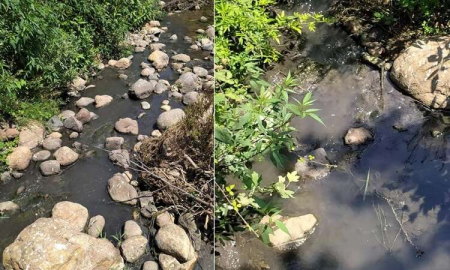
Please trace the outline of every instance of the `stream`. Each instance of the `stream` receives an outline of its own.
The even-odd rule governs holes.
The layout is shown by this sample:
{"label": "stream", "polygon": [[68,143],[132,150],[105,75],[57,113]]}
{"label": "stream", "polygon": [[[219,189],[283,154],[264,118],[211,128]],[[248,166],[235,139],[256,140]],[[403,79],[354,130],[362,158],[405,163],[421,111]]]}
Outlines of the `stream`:
{"label": "stream", "polygon": [[[133,219],[132,214],[134,208],[127,205],[113,202],[108,194],[107,187],[108,179],[118,172],[123,172],[122,168],[114,165],[108,158],[108,153],[103,150],[106,137],[119,136],[125,138],[124,149],[132,149],[137,142],[136,136],[117,133],[114,129],[114,123],[121,118],[129,117],[138,121],[139,127],[139,134],[149,134],[156,128],[156,118],[164,111],[160,108],[163,100],[169,99],[172,108],[183,108],[183,104],[175,98],[168,98],[168,90],[162,94],[153,94],[145,100],[151,104],[151,108],[142,118],[137,119],[138,115],[144,111],[141,107],[141,100],[123,99],[122,95],[128,92],[129,84],[139,80],[141,71],[140,62],[148,63],[149,47],[142,53],[135,53],[130,67],[122,71],[114,68],[106,68],[98,73],[103,78],[95,77],[87,83],[97,86],[82,92],[83,97],[93,97],[97,95],[109,95],[114,98],[113,102],[105,107],[97,109],[93,105],[89,105],[87,109],[97,114],[98,118],[85,125],[80,137],[74,140],[68,138],[69,130],[63,130],[63,146],[71,146],[76,141],[87,147],[84,152],[95,151],[89,155],[81,155],[79,160],[71,166],[65,167],[59,175],[43,177],[39,171],[39,162],[32,162],[21,179],[0,186],[0,201],[12,200],[21,206],[21,210],[0,218],[0,262],[4,248],[12,243],[21,231],[40,217],[49,217],[52,208],[57,202],[65,200],[81,204],[89,210],[90,217],[97,215],[103,215],[106,221],[104,232],[109,240],[114,241],[114,236],[121,232],[125,221]],[[212,6],[208,5],[200,10],[187,11],[166,16],[161,22],[161,26],[167,26],[169,30],[160,37],[160,42],[166,44],[165,51],[171,55],[173,50],[179,53],[187,53],[194,59],[199,59],[199,66],[212,65],[209,51],[188,51],[190,44],[183,41],[183,37],[188,36],[195,39],[197,29],[205,29],[213,20]],[[200,252],[198,269],[212,269],[211,246],[206,244]],[[168,80],[172,85],[180,75],[170,68],[165,68],[160,74],[160,79]],[[152,259],[152,255],[146,254],[134,266],[130,265],[128,269],[139,269],[143,261]],[[62,109],[78,111],[75,105],[76,98]],[[118,73],[125,73],[128,77],[127,81],[118,78]],[[175,33],[178,37],[177,42],[170,42],[169,37]],[[16,196],[16,190],[21,186],[26,187],[25,191]],[[198,19],[202,16],[208,17],[207,22],[202,22]],[[140,220],[141,224],[145,225],[145,220]],[[210,60],[202,60],[207,56]]]}
{"label": "stream", "polygon": [[[224,261],[234,261],[234,269],[368,270],[440,270],[449,269],[450,257],[450,179],[448,174],[450,170],[450,147],[447,141],[450,137],[448,115],[427,110],[408,96],[402,94],[389,79],[388,73],[383,77],[384,87],[381,92],[380,71],[360,62],[361,48],[341,28],[331,25],[319,25],[316,32],[305,32],[305,41],[299,45],[295,57],[287,56],[285,60],[266,73],[267,80],[277,82],[287,74],[303,67],[305,62],[314,63],[314,69],[297,89],[301,98],[306,91],[312,91],[315,102],[313,107],[321,109],[319,113],[326,127],[312,119],[293,119],[292,124],[297,130],[294,135],[300,147],[290,156],[292,162],[287,170],[279,170],[268,160],[254,164],[253,168],[262,175],[266,184],[274,182],[281,175],[293,170],[298,156],[304,156],[315,149],[323,147],[326,151],[328,160],[337,166],[323,179],[305,181],[295,186],[295,198],[286,200],[273,199],[286,216],[297,216],[312,213],[318,218],[318,225],[313,233],[302,246],[282,253],[264,245],[260,240],[244,235],[238,235],[235,244],[222,254]],[[374,134],[374,141],[366,145],[355,147],[346,146],[343,139],[348,129],[354,127],[365,127]],[[297,1],[285,12],[326,11],[332,1]]]}

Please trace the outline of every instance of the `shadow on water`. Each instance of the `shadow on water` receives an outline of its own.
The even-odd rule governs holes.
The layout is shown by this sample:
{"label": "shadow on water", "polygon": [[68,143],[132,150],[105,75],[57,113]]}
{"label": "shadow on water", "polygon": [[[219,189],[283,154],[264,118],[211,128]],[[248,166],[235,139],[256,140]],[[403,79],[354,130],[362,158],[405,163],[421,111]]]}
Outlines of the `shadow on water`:
{"label": "shadow on water", "polygon": [[[106,188],[108,179],[118,172],[123,172],[123,169],[113,165],[108,158],[108,154],[102,150],[106,138],[112,136],[120,136],[125,138],[125,149],[132,149],[137,142],[136,137],[117,133],[114,129],[114,123],[121,118],[129,117],[135,120],[142,111],[140,101],[120,98],[123,94],[128,92],[128,83],[132,83],[140,78],[140,62],[148,62],[147,58],[150,53],[148,49],[143,53],[135,54],[130,67],[122,72],[129,76],[127,80],[118,79],[118,70],[108,68],[99,73],[104,79],[97,78],[88,82],[97,86],[83,92],[81,96],[90,97],[97,95],[111,95],[114,99],[112,103],[103,108],[97,109],[91,104],[87,109],[96,113],[100,117],[84,126],[84,130],[76,140],[68,140],[68,131],[64,131],[63,145],[70,146],[76,141],[88,147],[87,151],[94,151],[91,156],[82,156],[76,163],[71,166],[64,168],[64,172],[57,176],[43,177],[39,171],[39,163],[32,162],[20,180],[11,182],[0,186],[0,201],[13,200],[21,206],[21,211],[0,219],[0,262],[4,248],[11,244],[20,232],[38,218],[50,216],[52,207],[58,202],[65,200],[80,203],[88,209],[90,216],[103,215],[106,220],[104,232],[109,239],[114,241],[113,236],[121,232],[125,221],[132,219],[133,207],[113,202],[110,198]],[[209,52],[201,51],[193,52],[188,50],[190,44],[183,42],[183,36],[196,37],[195,31],[200,28],[205,29],[213,19],[212,6],[200,10],[178,13],[168,16],[161,22],[162,26],[167,26],[170,30],[161,36],[161,42],[166,43],[166,50],[170,56],[174,50],[179,53],[188,53],[191,57],[200,59],[200,64],[211,65],[204,58],[209,56]],[[169,98],[166,92],[160,95],[155,94],[145,100],[151,104],[151,109],[145,111],[146,115],[139,119],[139,134],[150,134],[156,127],[156,119],[162,111],[160,107],[163,100]],[[209,269],[212,264],[212,255],[207,246],[205,250],[200,250],[200,269]],[[161,79],[167,79],[172,85],[179,75],[170,68],[166,68],[161,74]],[[174,108],[184,107],[181,103],[174,99],[170,99],[170,105]],[[74,103],[78,98],[74,98],[64,109],[77,110]],[[26,191],[16,196],[16,190],[21,186],[26,186]],[[169,38],[173,33],[178,36],[178,42],[170,42]],[[208,22],[200,22],[200,16],[208,16]],[[149,254],[139,262],[153,258]],[[4,268],[0,263],[0,269]]]}

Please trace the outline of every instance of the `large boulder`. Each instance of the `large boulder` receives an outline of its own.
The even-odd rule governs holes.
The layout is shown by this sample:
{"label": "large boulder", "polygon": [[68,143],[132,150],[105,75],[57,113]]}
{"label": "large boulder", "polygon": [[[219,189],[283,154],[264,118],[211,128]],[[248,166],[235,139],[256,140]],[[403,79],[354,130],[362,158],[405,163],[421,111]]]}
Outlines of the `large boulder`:
{"label": "large boulder", "polygon": [[108,180],[108,191],[112,199],[117,202],[121,202],[126,204],[135,205],[137,202],[138,193],[135,189],[127,180],[122,174],[118,173]]}
{"label": "large boulder", "polygon": [[144,79],[140,79],[134,83],[130,88],[130,96],[140,99],[144,99],[150,96],[154,89],[154,84]]}
{"label": "large boulder", "polygon": [[156,244],[161,251],[174,257],[182,263],[186,262],[196,257],[195,251],[193,247],[189,237],[183,228],[175,224],[169,224],[159,229],[155,237]]}
{"label": "large boulder", "polygon": [[157,119],[157,124],[160,129],[166,129],[176,124],[182,120],[185,116],[184,110],[177,108],[160,114]]}
{"label": "large boulder", "polygon": [[56,160],[49,160],[41,163],[39,167],[41,172],[44,176],[48,176],[52,175],[57,174],[60,172],[60,163]]}
{"label": "large boulder", "polygon": [[[269,241],[272,246],[278,249],[283,249],[287,248],[291,245],[303,244],[309,234],[313,233],[314,229],[317,224],[317,220],[315,216],[310,214],[294,217],[284,217],[277,215],[271,217],[272,222],[281,221],[285,226],[289,233],[289,234],[284,231],[277,226],[273,226],[273,234],[269,234]],[[261,224],[268,224],[270,218],[267,216],[261,220]]]}
{"label": "large boulder", "polygon": [[148,60],[152,62],[154,67],[158,69],[162,69],[169,65],[169,56],[165,53],[159,50],[155,50],[149,55]]}
{"label": "large boulder", "polygon": [[397,57],[393,64],[390,75],[391,79],[402,89],[416,99],[420,101],[427,106],[438,109],[450,109],[449,96],[450,98],[450,61],[446,61],[446,56],[450,54],[450,36],[435,39],[431,39],[427,41],[418,41],[407,49]]}
{"label": "large boulder", "polygon": [[11,170],[25,170],[29,165],[32,157],[32,153],[28,147],[22,146],[18,146],[20,147],[15,148],[13,152],[9,155],[7,157],[7,162]]}
{"label": "large boulder", "polygon": [[136,135],[138,135],[138,124],[136,120],[132,120],[131,118],[123,118],[119,119],[115,124],[115,128],[118,132],[123,133],[130,133]]}
{"label": "large boulder", "polygon": [[40,124],[36,122],[32,122],[22,129],[19,135],[19,146],[24,146],[30,148],[28,149],[32,149],[42,144],[43,141],[45,136],[45,128]]}
{"label": "large boulder", "polygon": [[188,92],[201,90],[202,86],[200,80],[197,75],[191,72],[187,72],[183,74],[182,74],[175,83],[178,87],[181,93],[188,93]]}
{"label": "large boulder", "polygon": [[89,214],[87,209],[83,206],[77,203],[66,201],[57,203],[52,210],[52,219],[60,219],[65,221],[73,227],[73,229],[80,232],[84,230],[88,219]]}
{"label": "large boulder", "polygon": [[74,151],[70,148],[66,146],[59,148],[54,154],[54,156],[59,163],[64,166],[65,166],[69,165],[73,163],[78,159],[79,155]]}
{"label": "large boulder", "polygon": [[50,270],[88,270],[124,269],[123,260],[118,249],[106,239],[101,238],[99,239],[75,230],[72,225],[63,219],[53,218],[40,218],[32,224],[26,227],[18,236],[15,241],[4,250],[3,255],[3,264],[6,270],[22,270],[26,269],[33,270],[41,269]]}

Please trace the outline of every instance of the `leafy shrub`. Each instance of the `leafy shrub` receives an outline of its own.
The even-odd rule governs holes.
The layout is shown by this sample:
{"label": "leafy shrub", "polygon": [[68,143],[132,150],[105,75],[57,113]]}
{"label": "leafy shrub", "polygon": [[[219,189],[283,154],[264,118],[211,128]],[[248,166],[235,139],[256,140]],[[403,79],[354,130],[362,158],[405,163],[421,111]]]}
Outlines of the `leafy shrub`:
{"label": "leafy shrub", "polygon": [[[94,64],[94,60],[99,56],[107,58],[118,57],[127,49],[122,45],[126,32],[136,28],[145,22],[160,15],[158,0],[99,0],[95,1],[79,0],[68,0],[64,1],[50,0],[43,1],[33,0],[9,0],[0,2],[0,118],[15,118],[19,116],[27,117],[31,112],[18,113],[17,111],[24,108],[20,103],[24,101],[35,105],[26,105],[25,107],[38,109],[49,100],[58,98],[67,84],[76,74],[85,73]],[[40,112],[38,118],[46,118],[46,112]],[[58,102],[52,102],[53,110]]]}
{"label": "leafy shrub", "polygon": [[[218,67],[215,74],[216,85],[215,106],[215,139],[216,201],[216,235],[219,240],[231,236],[235,230],[249,229],[266,241],[270,232],[270,226],[258,226],[261,216],[277,214],[279,210],[266,203],[262,198],[269,195],[277,194],[284,198],[292,198],[293,192],[288,189],[289,183],[299,181],[294,172],[288,175],[288,180],[281,176],[278,182],[265,186],[261,185],[262,177],[251,169],[251,163],[255,160],[269,154],[273,163],[279,167],[284,167],[286,158],[280,151],[294,147],[294,142],[290,134],[295,129],[289,125],[293,116],[305,117],[310,116],[321,121],[315,114],[317,110],[309,108],[313,102],[311,94],[307,94],[300,103],[290,104],[288,94],[292,92],[297,83],[289,74],[281,85],[272,85],[260,79],[264,67],[280,59],[281,55],[274,46],[279,40],[282,32],[300,34],[305,25],[314,31],[316,22],[324,22],[327,20],[320,14],[300,14],[286,15],[282,13],[271,17],[268,7],[276,2],[269,0],[217,0],[215,7],[216,13],[215,62]],[[226,177],[231,174],[242,181],[242,190],[237,190],[235,185],[228,184]],[[274,224],[279,227],[283,225]]]}
{"label": "leafy shrub", "polygon": [[8,141],[0,141],[0,172],[1,172],[7,169],[7,164],[6,159],[9,154],[12,153],[13,149],[18,146],[18,139],[14,139],[16,140]]}

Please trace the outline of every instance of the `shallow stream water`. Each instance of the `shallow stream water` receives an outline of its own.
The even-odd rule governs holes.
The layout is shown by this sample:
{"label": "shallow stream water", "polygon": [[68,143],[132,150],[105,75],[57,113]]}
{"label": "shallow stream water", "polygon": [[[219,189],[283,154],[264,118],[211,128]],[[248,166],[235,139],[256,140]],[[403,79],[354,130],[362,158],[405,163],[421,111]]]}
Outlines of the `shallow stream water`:
{"label": "shallow stream water", "polygon": [[[132,215],[133,207],[118,203],[112,201],[107,191],[107,182],[116,172],[123,172],[123,169],[112,164],[108,157],[108,153],[103,150],[106,137],[117,136],[125,137],[124,149],[131,150],[137,141],[135,136],[119,134],[114,130],[114,124],[121,118],[129,117],[138,121],[139,127],[139,134],[149,135],[156,127],[156,120],[159,114],[163,112],[160,108],[162,101],[168,99],[168,93],[159,94],[153,94],[145,100],[151,104],[151,110],[141,110],[141,100],[121,99],[122,95],[128,92],[128,84],[137,81],[140,77],[140,62],[146,62],[150,52],[148,48],[144,53],[135,53],[130,67],[122,72],[128,76],[127,80],[118,79],[119,69],[107,68],[98,73],[103,79],[96,78],[87,82],[96,86],[82,92],[80,96],[93,98],[97,95],[111,95],[114,99],[112,103],[97,110],[92,104],[86,108],[97,114],[98,118],[85,125],[83,131],[78,139],[73,140],[67,138],[69,133],[63,130],[63,145],[70,147],[76,140],[87,147],[86,152],[93,150],[93,156],[83,156],[74,164],[63,169],[61,174],[49,177],[42,177],[39,171],[39,163],[32,162],[22,178],[0,186],[0,201],[12,200],[22,206],[20,211],[0,219],[0,262],[4,248],[11,244],[22,230],[39,218],[49,216],[53,207],[57,202],[66,200],[79,203],[88,209],[90,217],[97,215],[103,215],[106,221],[104,232],[110,240],[114,240],[113,236],[120,233],[126,220],[133,219]],[[184,36],[190,36],[195,40],[197,28],[205,29],[213,20],[213,13],[211,5],[199,10],[182,12],[167,16],[161,22],[161,26],[166,26],[170,29],[160,37],[160,42],[167,44],[165,50],[171,57],[172,51],[189,54],[192,59],[199,59],[198,65],[211,67],[211,60],[202,60],[206,57],[212,58],[207,51],[188,51],[190,44],[183,41]],[[199,269],[212,269],[212,256],[208,250],[201,250]],[[160,79],[166,79],[172,84],[180,76],[169,67],[160,72]],[[185,106],[174,98],[170,98],[170,104],[173,109]],[[78,98],[74,98],[64,109],[77,110],[74,103]],[[137,263],[134,269],[140,269],[141,262],[153,258],[148,254]],[[21,186],[26,186],[26,191],[16,196],[16,190]],[[170,42],[169,38],[173,33],[178,36],[177,42]],[[200,16],[208,17],[208,22],[200,22]],[[140,119],[136,119],[141,112],[147,113]],[[4,268],[0,263],[0,269]]]}
{"label": "shallow stream water", "polygon": [[[269,81],[279,81],[289,70],[294,71],[305,59],[323,66],[320,74],[303,81],[298,90],[300,97],[307,91],[312,91],[315,102],[314,107],[322,109],[319,113],[326,127],[311,119],[294,119],[292,125],[298,130],[294,135],[300,146],[295,155],[302,156],[317,148],[323,147],[327,152],[329,161],[337,166],[326,178],[304,182],[296,186],[295,198],[287,200],[273,199],[283,210],[283,215],[296,216],[311,213],[318,218],[318,227],[300,248],[280,253],[264,245],[261,241],[244,236],[237,238],[236,248],[225,254],[228,260],[235,260],[238,269],[265,269],[266,265],[271,269],[336,270],[450,270],[450,155],[448,115],[427,111],[409,97],[404,95],[388,80],[389,74],[383,77],[385,88],[381,91],[380,72],[359,62],[360,48],[342,29],[330,25],[320,25],[315,33],[305,32],[306,41],[298,47],[298,58],[289,58],[266,74]],[[343,138],[350,127],[365,127],[374,134],[374,141],[366,146],[354,147],[345,146]],[[298,1],[286,11],[324,11],[332,1]],[[274,182],[280,174],[287,173],[277,169],[268,161],[254,164],[254,169],[263,175],[266,182]],[[293,154],[289,171],[293,169],[297,157]],[[431,136],[437,131],[442,132],[441,136]],[[369,179],[366,192],[365,187],[368,173]]]}

